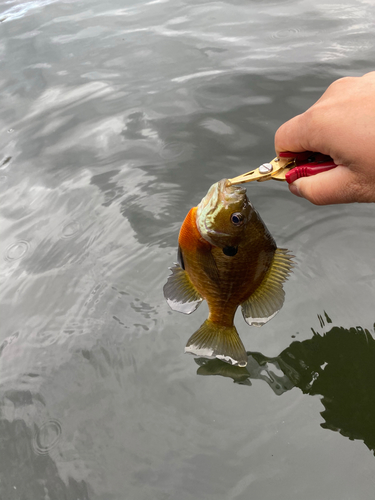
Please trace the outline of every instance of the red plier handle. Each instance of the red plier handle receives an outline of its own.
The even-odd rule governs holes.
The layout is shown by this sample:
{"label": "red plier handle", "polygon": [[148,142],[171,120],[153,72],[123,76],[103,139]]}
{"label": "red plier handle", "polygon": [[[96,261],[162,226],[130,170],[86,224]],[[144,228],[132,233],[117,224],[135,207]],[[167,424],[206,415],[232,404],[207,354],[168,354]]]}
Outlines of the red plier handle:
{"label": "red plier handle", "polygon": [[289,184],[300,178],[315,175],[319,173],[327,171],[337,166],[331,157],[320,153],[316,153],[309,151],[296,153],[294,152],[283,152],[279,153],[279,158],[289,158],[294,159],[295,166],[285,173],[285,179]]}

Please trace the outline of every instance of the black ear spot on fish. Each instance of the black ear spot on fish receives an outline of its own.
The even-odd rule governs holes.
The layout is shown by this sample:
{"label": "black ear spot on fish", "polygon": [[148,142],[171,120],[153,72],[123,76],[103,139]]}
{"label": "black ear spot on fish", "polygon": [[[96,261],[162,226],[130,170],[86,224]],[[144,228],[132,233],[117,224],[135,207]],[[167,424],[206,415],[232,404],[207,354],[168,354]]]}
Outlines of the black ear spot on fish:
{"label": "black ear spot on fish", "polygon": [[238,226],[242,225],[244,218],[243,214],[239,212],[234,212],[236,213],[231,214],[231,221],[233,225]]}
{"label": "black ear spot on fish", "polygon": [[223,252],[226,256],[230,256],[231,257],[236,255],[238,251],[238,247],[234,247],[228,246],[223,248]]}

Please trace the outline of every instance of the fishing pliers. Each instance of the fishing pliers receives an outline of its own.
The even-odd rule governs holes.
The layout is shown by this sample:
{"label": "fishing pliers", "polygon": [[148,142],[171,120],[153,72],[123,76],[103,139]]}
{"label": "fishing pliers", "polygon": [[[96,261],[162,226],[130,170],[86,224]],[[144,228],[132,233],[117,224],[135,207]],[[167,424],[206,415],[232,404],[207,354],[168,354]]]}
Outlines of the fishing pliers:
{"label": "fishing pliers", "polygon": [[245,183],[253,181],[261,182],[272,179],[288,182],[290,184],[299,178],[314,175],[331,169],[337,166],[331,157],[320,153],[316,153],[309,151],[296,153],[294,152],[281,152],[278,157],[274,158],[271,162],[263,164],[256,169],[236,177],[228,180],[229,185]]}

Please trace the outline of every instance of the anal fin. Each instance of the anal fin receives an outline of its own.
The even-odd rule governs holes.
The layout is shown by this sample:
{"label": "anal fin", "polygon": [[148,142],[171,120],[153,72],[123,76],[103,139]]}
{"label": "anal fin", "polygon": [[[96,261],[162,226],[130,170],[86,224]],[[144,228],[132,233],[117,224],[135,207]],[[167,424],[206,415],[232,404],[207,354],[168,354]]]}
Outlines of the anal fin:
{"label": "anal fin", "polygon": [[246,301],[241,304],[242,311],[245,321],[252,326],[261,326],[274,317],[281,308],[284,302],[285,294],[283,287],[283,282],[288,278],[293,266],[292,257],[286,249],[276,249],[274,257],[271,265],[261,284],[257,289]]}
{"label": "anal fin", "polygon": [[217,324],[207,319],[196,332],[189,339],[185,348],[185,352],[208,358],[217,358],[233,365],[246,366],[247,362],[247,354],[242,342],[234,326],[229,327]]}

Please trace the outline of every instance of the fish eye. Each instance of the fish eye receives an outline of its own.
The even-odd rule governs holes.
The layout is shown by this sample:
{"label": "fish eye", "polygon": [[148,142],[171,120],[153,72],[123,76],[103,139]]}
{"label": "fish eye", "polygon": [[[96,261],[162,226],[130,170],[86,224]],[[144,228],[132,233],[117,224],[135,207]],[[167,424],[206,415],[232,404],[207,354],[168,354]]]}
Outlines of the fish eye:
{"label": "fish eye", "polygon": [[244,218],[243,214],[239,212],[234,212],[236,213],[231,214],[231,221],[235,226],[239,226],[243,223],[244,219]]}

